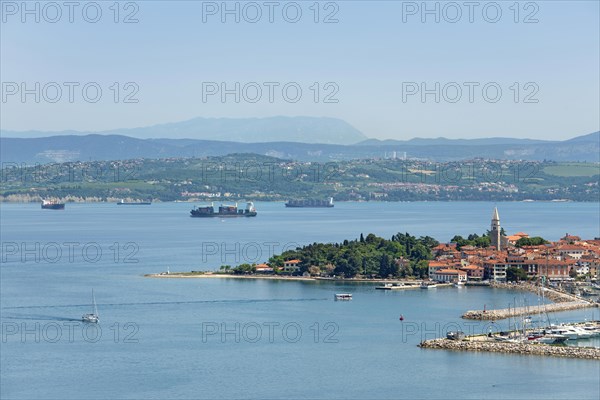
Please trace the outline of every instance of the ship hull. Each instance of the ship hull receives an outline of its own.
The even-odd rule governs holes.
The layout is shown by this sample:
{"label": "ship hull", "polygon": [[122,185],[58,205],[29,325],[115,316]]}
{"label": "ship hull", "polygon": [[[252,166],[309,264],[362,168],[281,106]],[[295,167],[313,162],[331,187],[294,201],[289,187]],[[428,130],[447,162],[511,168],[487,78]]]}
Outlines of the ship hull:
{"label": "ship hull", "polygon": [[42,209],[59,210],[64,210],[65,206],[65,204],[42,204],[41,207]]}
{"label": "ship hull", "polygon": [[324,205],[296,205],[287,203],[286,202],[285,207],[294,208],[332,208],[335,206],[333,205],[328,205],[330,204]]}
{"label": "ship hull", "polygon": [[216,213],[210,214],[197,214],[191,213],[190,217],[199,218],[226,218],[247,217],[254,217],[258,214],[254,212],[255,213],[235,214],[220,214]]}
{"label": "ship hull", "polygon": [[291,208],[334,208],[333,198],[330,197],[328,200],[310,199],[301,200],[295,199],[291,199],[285,203],[285,206]]}

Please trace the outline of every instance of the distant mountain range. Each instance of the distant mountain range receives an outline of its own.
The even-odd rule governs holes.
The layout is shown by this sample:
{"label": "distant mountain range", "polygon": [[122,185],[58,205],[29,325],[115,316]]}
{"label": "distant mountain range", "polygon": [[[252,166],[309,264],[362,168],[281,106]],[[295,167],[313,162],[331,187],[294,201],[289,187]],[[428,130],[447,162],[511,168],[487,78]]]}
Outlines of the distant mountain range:
{"label": "distant mountain range", "polygon": [[30,138],[36,138],[54,136],[76,135],[80,136],[92,134],[113,135],[122,135],[142,139],[154,138],[212,140],[245,143],[278,142],[292,142],[334,144],[354,144],[367,139],[364,134],[343,120],[323,117],[290,117],[279,116],[266,118],[196,118],[184,121],[130,129],[120,129],[97,132],[65,131],[59,132],[31,131],[22,132],[10,131],[0,131],[1,137]]}
{"label": "distant mountain range", "polygon": [[72,131],[52,132],[30,131],[24,132],[0,131],[0,161],[5,162],[19,162],[36,163],[143,158],[192,157],[216,156],[234,153],[252,153],[305,161],[343,160],[358,158],[413,158],[446,161],[474,158],[573,161],[600,161],[600,133],[598,132],[564,141],[553,141],[496,137],[478,139],[416,138],[404,141],[368,139],[364,134],[343,120],[333,118],[301,117],[278,117],[265,118],[197,118],[185,121],[132,129],[120,129],[95,133]]}
{"label": "distant mountain range", "polygon": [[416,139],[405,141],[385,141],[367,140],[355,145],[318,144],[283,142],[247,143],[190,139],[140,139],[122,135],[65,135],[35,138],[20,138],[0,137],[0,162],[37,163],[144,158],[199,157],[224,155],[235,153],[252,153],[302,161],[329,161],[365,158],[403,158],[403,157],[439,161],[448,161],[477,158],[525,160],[582,161],[600,162],[600,131],[564,141],[540,141],[524,139],[494,138],[487,139],[457,140],[441,138],[435,139]]}

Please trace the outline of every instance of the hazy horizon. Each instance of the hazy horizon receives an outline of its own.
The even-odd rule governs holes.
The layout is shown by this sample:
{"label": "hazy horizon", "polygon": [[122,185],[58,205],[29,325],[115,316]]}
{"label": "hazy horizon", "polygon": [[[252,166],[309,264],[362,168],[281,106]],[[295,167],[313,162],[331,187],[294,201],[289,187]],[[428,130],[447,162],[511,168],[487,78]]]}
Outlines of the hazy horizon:
{"label": "hazy horizon", "polygon": [[58,19],[55,8],[40,5],[39,16],[24,13],[19,2],[4,2],[1,28],[2,130],[93,131],[134,128],[204,117],[237,118],[302,115],[343,119],[370,138],[381,139],[502,137],[563,140],[599,130],[599,2],[539,2],[481,3],[472,10],[459,3],[429,2],[425,6],[436,11],[430,14],[419,2],[320,2],[316,9],[313,3],[281,3],[273,10],[253,8],[242,2],[227,2],[232,14],[221,8],[222,2],[176,2],[154,1],[121,3],[118,12],[108,3],[100,3],[100,17],[94,23],[95,10],[76,9],[70,23],[68,9],[62,5]]}
{"label": "hazy horizon", "polygon": [[[134,131],[138,129],[151,128],[166,125],[184,123],[198,118],[193,118],[188,120],[166,122],[148,126],[142,126],[127,128],[118,128],[106,130],[73,130],[69,129],[61,130],[14,130],[4,129],[0,130],[0,137],[11,138],[40,138],[64,135],[72,135],[81,136],[98,134],[99,135],[120,135],[127,136],[139,139],[181,139],[204,140],[215,140],[198,137],[193,137],[193,135],[169,135],[165,134],[143,135]],[[503,136],[484,136],[462,137],[458,136],[454,137],[440,136],[416,136],[400,138],[377,138],[366,136],[365,140],[378,140],[382,141],[391,140],[401,141],[446,139],[451,140],[472,140],[495,139],[515,139],[528,140],[551,141],[560,141],[572,139],[577,137],[584,136],[598,132],[583,132],[565,136],[565,138],[552,139],[544,138],[535,138],[524,136],[519,137]],[[270,117],[254,117],[258,119],[265,119],[282,117],[297,118],[303,118],[308,116],[283,116],[279,115]],[[208,119],[246,119],[244,118],[209,117]],[[248,141],[248,143],[260,143],[261,141]],[[317,142],[307,141],[302,143],[319,143]],[[290,141],[282,138],[282,142]],[[222,141],[229,141],[225,137]]]}

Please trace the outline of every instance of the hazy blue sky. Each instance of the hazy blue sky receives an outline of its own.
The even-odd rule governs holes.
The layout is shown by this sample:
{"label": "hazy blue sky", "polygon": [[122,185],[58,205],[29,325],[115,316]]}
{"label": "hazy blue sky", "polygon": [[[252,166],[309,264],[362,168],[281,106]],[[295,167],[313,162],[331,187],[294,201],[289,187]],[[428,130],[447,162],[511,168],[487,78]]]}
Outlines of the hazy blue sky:
{"label": "hazy blue sky", "polygon": [[[102,13],[97,23],[86,22],[95,18],[96,8],[88,2],[78,2],[73,11],[74,22],[69,22],[69,8],[59,1],[61,16],[58,20],[56,7],[45,3],[28,2],[30,8],[38,7],[40,22],[35,21],[36,14],[23,14],[22,2],[2,1],[1,52],[2,109],[1,128],[8,130],[96,130],[144,126],[199,117],[262,117],[278,115],[330,116],[344,119],[371,137],[401,139],[444,136],[455,138],[498,136],[562,139],[599,130],[600,11],[598,1],[567,1],[505,2],[473,2],[473,23],[466,2],[427,2],[428,9],[439,8],[439,23],[433,14],[424,16],[421,2],[383,1],[353,1],[319,2],[319,22],[315,24],[315,1],[273,2],[273,22],[269,21],[269,8],[263,0],[249,5],[238,1],[240,23],[234,22],[235,15],[222,15],[222,2],[178,1],[151,1],[121,2],[116,24],[114,1],[98,2]],[[256,86],[248,84],[238,103],[230,93],[223,102],[219,94],[207,95],[208,82],[224,83],[230,88],[256,81],[262,89],[262,97],[254,103]],[[103,94],[94,104],[94,85],[88,85],[88,98],[83,97],[82,86],[95,81]],[[421,99],[421,82],[432,90],[439,81],[439,104],[433,92]],[[36,81],[40,84],[38,104],[34,92],[21,97],[22,85],[36,93]],[[337,104],[325,102],[325,96],[336,91]],[[125,103],[125,95],[134,93],[136,86],[140,90],[131,97],[139,103]],[[276,82],[271,103],[266,82]],[[295,86],[302,88],[302,96],[293,104]],[[256,15],[257,4],[263,15],[256,23],[250,22]],[[122,23],[131,12],[138,23]],[[298,8],[303,12],[298,22],[292,23]],[[330,13],[338,23],[323,23]],[[72,103],[67,82],[74,82]],[[287,98],[283,97],[282,86],[289,82]],[[56,86],[61,87],[62,95],[57,101]],[[316,102],[314,81],[320,89]],[[120,87],[115,104],[115,83]],[[472,103],[469,98],[469,84],[473,91]],[[457,98],[457,85],[462,91],[462,97]],[[498,87],[503,91],[500,97],[495,96]],[[481,90],[487,84],[487,98]]]}

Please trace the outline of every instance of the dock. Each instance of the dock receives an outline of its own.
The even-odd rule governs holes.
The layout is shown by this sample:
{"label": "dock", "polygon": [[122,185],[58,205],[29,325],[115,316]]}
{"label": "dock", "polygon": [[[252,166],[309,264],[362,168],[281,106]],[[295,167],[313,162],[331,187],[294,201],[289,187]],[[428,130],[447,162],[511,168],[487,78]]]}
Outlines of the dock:
{"label": "dock", "polygon": [[[412,283],[387,283],[381,286],[374,287],[375,289],[382,290],[396,290],[417,289],[421,289],[421,283],[416,283],[410,282]],[[448,287],[453,286],[453,283],[436,283],[434,287]]]}
{"label": "dock", "polygon": [[417,284],[385,284],[387,285],[379,286],[375,287],[375,289],[380,290],[400,290],[415,289],[419,289],[421,285]]}

